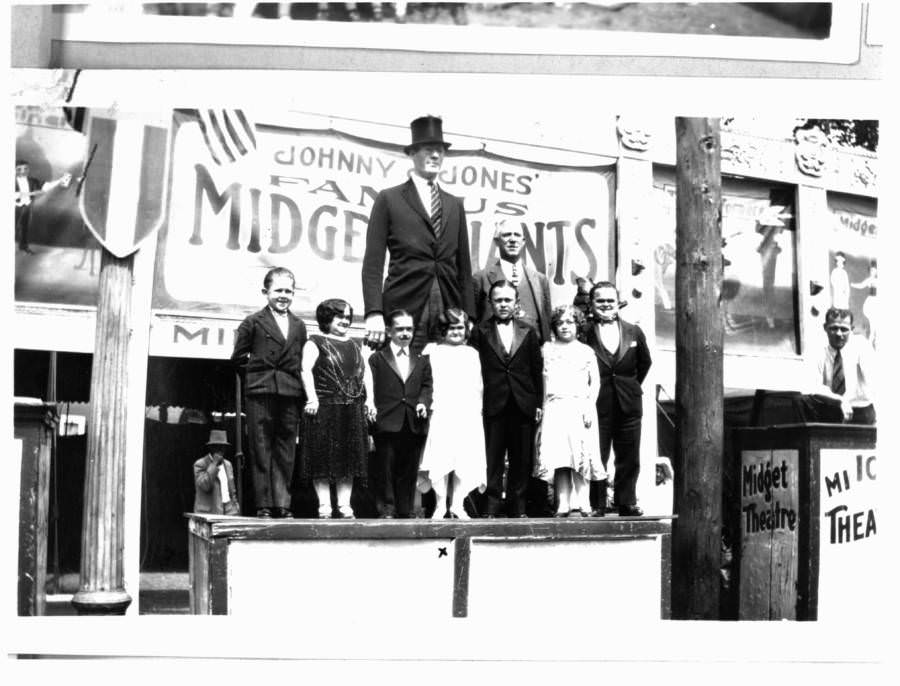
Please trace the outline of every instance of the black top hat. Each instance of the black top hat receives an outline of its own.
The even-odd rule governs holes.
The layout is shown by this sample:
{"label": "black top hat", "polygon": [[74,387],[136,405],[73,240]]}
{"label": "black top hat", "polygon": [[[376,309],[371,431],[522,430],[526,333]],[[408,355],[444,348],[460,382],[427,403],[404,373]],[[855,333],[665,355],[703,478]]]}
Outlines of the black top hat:
{"label": "black top hat", "polygon": [[404,153],[409,154],[419,146],[428,143],[438,143],[442,145],[446,151],[451,145],[443,140],[442,131],[442,120],[438,117],[426,115],[412,121],[410,125],[412,139],[410,145],[404,147]]}

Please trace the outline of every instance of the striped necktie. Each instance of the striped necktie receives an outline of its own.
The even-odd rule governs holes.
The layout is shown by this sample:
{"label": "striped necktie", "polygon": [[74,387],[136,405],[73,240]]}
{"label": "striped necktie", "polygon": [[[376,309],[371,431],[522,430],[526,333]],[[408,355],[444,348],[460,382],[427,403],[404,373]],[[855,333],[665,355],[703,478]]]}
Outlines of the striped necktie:
{"label": "striped necktie", "polygon": [[433,180],[428,182],[431,193],[431,221],[435,236],[438,240],[440,238],[441,228],[441,205],[439,189]]}
{"label": "striped necktie", "polygon": [[517,267],[517,263],[512,263],[511,282],[513,286],[518,286],[519,282],[519,276]]}
{"label": "striped necktie", "polygon": [[835,354],[833,365],[833,370],[831,386],[831,390],[838,395],[844,395],[846,390],[845,377],[843,367],[842,356],[840,350],[837,350]]}

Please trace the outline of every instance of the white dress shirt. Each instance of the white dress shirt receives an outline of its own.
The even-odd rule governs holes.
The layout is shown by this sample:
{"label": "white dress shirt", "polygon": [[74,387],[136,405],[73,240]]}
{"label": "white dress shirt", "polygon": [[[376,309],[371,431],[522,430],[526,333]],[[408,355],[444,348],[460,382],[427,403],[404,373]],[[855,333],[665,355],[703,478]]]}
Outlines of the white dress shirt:
{"label": "white dress shirt", "polygon": [[511,351],[512,341],[513,343],[514,332],[512,320],[511,319],[504,323],[496,320],[496,324],[499,337],[502,344],[507,353]]}
{"label": "white dress shirt", "polygon": [[[429,181],[414,173],[411,177],[426,213],[430,218],[431,214],[431,188],[429,185]],[[433,184],[439,188],[436,179]]]}
{"label": "white dress shirt", "polygon": [[289,330],[289,319],[287,313],[280,313],[270,307],[269,308],[285,339],[287,339]]}
{"label": "white dress shirt", "polygon": [[408,378],[409,374],[410,359],[409,358],[409,347],[402,348],[394,343],[392,342],[390,346],[398,368],[404,381]]}
{"label": "white dress shirt", "polygon": [[[847,342],[841,350],[841,355],[845,381],[845,391],[843,398],[849,401],[852,407],[865,407],[873,403],[873,396],[871,386],[875,378],[874,352],[867,340],[859,335],[851,335]],[[832,395],[831,386],[836,351],[827,343],[815,361],[816,388],[812,392],[823,394]]]}
{"label": "white dress shirt", "polygon": [[614,354],[618,351],[620,343],[620,333],[618,321],[614,321],[608,324],[597,324],[598,332],[598,337],[604,347],[610,354]]}

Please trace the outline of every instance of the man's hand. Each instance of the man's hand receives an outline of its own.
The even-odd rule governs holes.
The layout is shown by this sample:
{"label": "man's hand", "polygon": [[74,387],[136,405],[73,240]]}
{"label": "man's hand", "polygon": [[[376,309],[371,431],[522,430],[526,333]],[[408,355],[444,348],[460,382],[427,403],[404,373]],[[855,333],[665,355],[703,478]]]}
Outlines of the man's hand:
{"label": "man's hand", "polygon": [[845,421],[851,420],[853,415],[853,408],[848,399],[841,399],[841,408]]}
{"label": "man's hand", "polygon": [[366,416],[369,422],[375,422],[377,416],[377,412],[376,408],[372,405],[366,404]]}
{"label": "man's hand", "polygon": [[588,414],[584,414],[583,417],[583,421],[585,428],[590,428],[592,425],[592,419]]}
{"label": "man's hand", "polygon": [[384,317],[379,313],[374,313],[367,316],[365,320],[366,333],[364,337],[364,341],[370,348],[375,349],[381,346],[385,339]]}
{"label": "man's hand", "polygon": [[308,400],[304,408],[304,412],[308,415],[313,416],[317,415],[319,404],[318,400]]}
{"label": "man's hand", "polygon": [[542,408],[537,408],[535,414],[535,422],[539,424],[542,420],[543,413]]}
{"label": "man's hand", "polygon": [[423,419],[427,418],[427,414],[428,415],[426,406],[422,403],[418,403],[416,407],[416,413],[419,418]]}

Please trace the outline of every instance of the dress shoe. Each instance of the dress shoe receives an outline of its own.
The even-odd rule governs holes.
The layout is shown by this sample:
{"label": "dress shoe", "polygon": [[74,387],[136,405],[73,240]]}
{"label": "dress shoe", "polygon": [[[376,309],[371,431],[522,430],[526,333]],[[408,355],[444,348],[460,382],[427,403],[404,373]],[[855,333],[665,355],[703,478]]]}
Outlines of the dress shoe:
{"label": "dress shoe", "polygon": [[606,512],[605,507],[596,508],[591,510],[590,517],[604,517]]}
{"label": "dress shoe", "polygon": [[455,513],[451,511],[447,511],[444,516],[445,519],[459,519],[459,516]]}
{"label": "dress shoe", "polygon": [[293,514],[291,510],[286,508],[280,508],[278,516],[283,519],[292,519],[294,518]]}
{"label": "dress shoe", "polygon": [[569,517],[579,518],[587,516],[581,508],[575,508],[569,511]]}
{"label": "dress shoe", "polygon": [[555,518],[565,518],[569,516],[569,512],[558,511],[552,516]]}
{"label": "dress shoe", "polygon": [[521,514],[516,515],[516,518],[528,518],[528,515],[524,513],[519,513]]}
{"label": "dress shoe", "polygon": [[395,517],[393,514],[389,513],[384,513],[386,514],[381,514],[379,518],[384,519],[394,519]]}
{"label": "dress shoe", "polygon": [[643,516],[643,512],[641,508],[636,505],[622,505],[618,506],[618,516],[638,517]]}
{"label": "dress shoe", "polygon": [[259,518],[272,518],[272,512],[270,508],[261,508],[257,510],[256,516]]}

